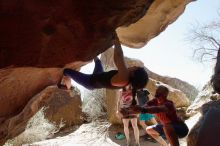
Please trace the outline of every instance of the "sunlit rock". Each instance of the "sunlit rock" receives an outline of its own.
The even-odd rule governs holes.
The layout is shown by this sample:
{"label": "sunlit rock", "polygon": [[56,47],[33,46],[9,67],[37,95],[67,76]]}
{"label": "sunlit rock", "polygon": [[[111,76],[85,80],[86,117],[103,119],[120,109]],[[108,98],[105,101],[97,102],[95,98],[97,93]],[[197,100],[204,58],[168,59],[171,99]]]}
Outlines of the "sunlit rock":
{"label": "sunlit rock", "polygon": [[187,110],[187,114],[191,116],[199,112],[203,104],[204,105],[206,103],[211,102],[209,101],[219,100],[220,98],[219,94],[215,93],[213,93],[213,89],[209,81],[203,88],[202,91],[200,91],[198,95],[192,103],[188,108]]}
{"label": "sunlit rock", "polygon": [[147,44],[148,41],[158,35],[167,28],[167,26],[176,20],[184,11],[187,4],[193,0],[155,0],[154,2],[149,9],[145,16],[135,23],[132,24],[127,27],[120,27],[117,29],[120,39],[124,45],[134,48],[140,48]]}

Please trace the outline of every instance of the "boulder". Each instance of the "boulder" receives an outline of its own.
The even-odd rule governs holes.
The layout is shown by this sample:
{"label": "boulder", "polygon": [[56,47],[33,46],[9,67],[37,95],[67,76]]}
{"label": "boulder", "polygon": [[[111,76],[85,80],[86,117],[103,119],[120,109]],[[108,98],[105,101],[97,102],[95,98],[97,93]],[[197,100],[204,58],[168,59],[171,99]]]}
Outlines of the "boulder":
{"label": "boulder", "polygon": [[196,124],[191,130],[187,138],[187,145],[190,146],[208,146],[206,145],[216,146],[220,145],[219,137],[220,133],[218,129],[220,129],[219,123],[220,121],[220,100],[216,100],[218,101],[212,101],[205,104],[201,107],[200,111],[202,115],[202,116]]}
{"label": "boulder", "polygon": [[116,1],[108,0],[93,0],[89,2],[85,1],[73,0],[37,1],[33,0],[20,0],[15,2],[12,0],[1,0],[1,7],[0,11],[1,17],[1,22],[0,26],[1,32],[0,39],[1,37],[1,50],[0,67],[3,67],[11,65],[20,66],[39,66],[43,67],[60,66],[73,62],[82,60],[87,61],[108,48],[112,45],[112,33],[117,27],[135,22],[139,19],[144,16],[153,1],[154,0],[142,0],[128,1],[120,0]]}
{"label": "boulder", "polygon": [[[1,5],[0,14],[1,23],[0,24],[0,37],[1,41],[0,48],[0,68],[13,65],[18,66],[58,67],[72,62],[81,61],[88,61],[107,49],[112,45],[112,34],[116,28],[122,26],[123,28],[117,30],[121,41],[128,46],[140,47],[144,45],[152,38],[156,36],[166,28],[171,23],[177,19],[183,12],[187,4],[193,0],[168,0],[164,1],[158,0],[134,0],[130,1],[122,0],[93,0],[89,1],[81,0],[57,0],[53,1],[49,0],[45,1],[27,0],[19,0],[15,2],[14,0],[0,0]],[[140,25],[130,25],[140,20]]]}
{"label": "boulder", "polygon": [[155,91],[156,93],[157,85],[155,85],[159,83],[162,84],[167,87],[168,87],[169,91],[168,99],[174,102],[174,104],[176,108],[183,107],[188,107],[190,104],[190,102],[186,95],[181,91],[172,87],[172,86],[164,84],[162,82],[151,79],[150,81],[149,79],[149,81],[146,88],[149,90],[152,95],[154,95]]}
{"label": "boulder", "polygon": [[4,69],[0,70],[0,99],[1,103],[0,114],[0,119],[6,119],[16,115],[22,111],[31,98],[43,90],[45,87],[56,84],[60,79],[62,72],[62,70],[58,68],[38,68],[29,67],[25,68],[12,68]]}
{"label": "boulder", "polygon": [[166,84],[170,85],[174,88],[180,90],[185,93],[187,97],[188,97],[190,101],[194,101],[194,100],[198,94],[198,90],[192,85],[188,83],[177,78],[175,78],[167,76],[162,76],[149,70],[150,69],[146,69],[150,77],[154,79],[162,82]]}
{"label": "boulder", "polygon": [[[3,121],[2,122],[0,126],[0,144],[4,144],[4,142],[8,139],[10,139],[18,135],[24,131],[30,118],[34,116],[42,107],[49,107],[46,111],[46,117],[53,122],[57,124],[59,124],[63,121],[66,126],[68,126],[81,123],[83,121],[80,119],[81,113],[81,100],[79,96],[76,92],[72,92],[76,94],[71,94],[72,91],[66,91],[59,89],[56,88],[58,87],[47,87],[46,89],[42,91],[38,94],[31,98],[22,111],[12,117],[9,118]],[[64,113],[66,114],[62,115],[60,115]],[[57,113],[57,112],[61,112],[62,113]],[[56,107],[56,109],[53,108]]]}
{"label": "boulder", "polygon": [[[0,82],[1,80],[0,89],[0,99],[1,103],[0,114],[0,139],[5,138],[6,138],[9,128],[9,124],[11,120],[16,119],[15,117],[19,116],[20,114],[26,118],[23,114],[21,114],[24,109],[33,97],[43,90],[44,90],[45,87],[56,84],[60,79],[61,73],[62,75],[62,70],[58,68],[39,68],[27,67],[25,68],[13,68],[1,69],[0,72]],[[21,116],[19,122],[23,122]],[[27,120],[29,119],[24,119]]]}
{"label": "boulder", "polygon": [[188,108],[187,110],[187,114],[191,116],[199,112],[200,112],[201,109],[203,105],[211,101],[219,100],[220,99],[220,95],[216,93],[213,93],[213,89],[209,81],[203,88],[202,91],[200,91],[198,95],[192,103]]}
{"label": "boulder", "polygon": [[154,0],[153,4],[150,7],[147,13],[138,21],[132,24],[127,27],[120,27],[117,29],[121,42],[125,45],[129,47],[136,48],[140,48],[144,46],[148,41],[156,36],[166,29],[168,25],[175,21],[182,13],[184,11],[185,7],[191,0],[174,0],[176,1],[168,0],[163,1],[159,0]]}
{"label": "boulder", "polygon": [[[205,116],[199,131],[198,137],[196,141],[196,146],[205,146],[210,145],[215,146],[219,146],[220,144],[219,138],[220,132],[218,129],[220,129],[220,124],[219,126],[220,120],[220,109],[218,106],[218,109],[210,109]],[[209,135],[211,136],[206,136]]]}
{"label": "boulder", "polygon": [[214,69],[214,72],[211,78],[211,84],[213,88],[216,93],[220,94],[220,83],[219,85],[220,79],[220,50],[218,46],[218,53],[217,51],[216,61]]}
{"label": "boulder", "polygon": [[63,128],[69,127],[73,125],[77,125],[82,123],[82,107],[81,109],[82,103],[81,98],[79,93],[78,92],[73,90],[69,91],[62,90],[57,88],[58,87],[53,87],[45,89],[44,94],[48,94],[47,95],[49,99],[45,104],[47,107],[45,111],[45,116],[49,121],[58,125],[62,122],[63,125],[64,123],[64,127]]}

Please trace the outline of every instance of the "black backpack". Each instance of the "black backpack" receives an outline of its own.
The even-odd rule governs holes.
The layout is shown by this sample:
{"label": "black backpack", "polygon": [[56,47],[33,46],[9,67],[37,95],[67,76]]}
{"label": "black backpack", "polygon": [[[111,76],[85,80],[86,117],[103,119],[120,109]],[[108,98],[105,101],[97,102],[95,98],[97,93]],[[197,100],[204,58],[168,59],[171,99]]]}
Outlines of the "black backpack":
{"label": "black backpack", "polygon": [[150,100],[149,99],[148,95],[150,94],[148,90],[146,89],[140,89],[142,90],[138,90],[137,93],[137,98],[140,106],[146,105],[145,104],[146,102]]}

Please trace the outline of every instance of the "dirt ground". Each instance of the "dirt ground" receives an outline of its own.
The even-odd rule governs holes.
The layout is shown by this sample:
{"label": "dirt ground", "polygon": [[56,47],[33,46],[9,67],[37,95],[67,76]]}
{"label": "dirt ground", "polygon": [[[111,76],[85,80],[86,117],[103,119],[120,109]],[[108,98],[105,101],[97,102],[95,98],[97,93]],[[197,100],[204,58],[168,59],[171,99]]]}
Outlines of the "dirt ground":
{"label": "dirt ground", "polygon": [[[109,138],[115,143],[121,146],[126,146],[126,139],[122,140],[119,140],[115,139],[115,134],[116,136],[117,132],[122,132],[123,134],[123,127],[120,125],[116,125],[114,126],[110,126],[109,129]],[[145,132],[139,127],[140,135],[140,145],[143,146],[161,146],[158,143],[149,141],[150,140],[146,140],[147,137]],[[134,133],[132,128],[130,125],[129,129],[130,131],[129,135],[130,134],[131,141],[132,146],[134,145],[135,146],[135,144]]]}
{"label": "dirt ground", "polygon": [[[119,132],[123,132],[123,128],[122,125],[115,125],[113,126],[109,123],[105,121],[94,121],[96,122],[87,123],[77,127],[73,127],[64,131],[58,135],[56,135],[56,138],[49,139],[44,141],[37,142],[32,144],[24,145],[25,146],[126,146],[126,140],[117,140],[115,139],[115,135]],[[143,146],[161,146],[157,143],[153,142],[146,140],[144,136],[145,134],[144,130],[140,128],[140,145]],[[193,126],[198,120],[201,115],[202,114],[198,114],[185,121],[189,128],[190,130]],[[180,146],[187,146],[186,142],[186,138],[182,139],[179,139],[180,143]],[[134,145],[134,137],[132,128],[130,126],[130,132],[131,140]]]}
{"label": "dirt ground", "polygon": [[[89,124],[84,124],[78,127],[64,131],[63,134],[57,136],[56,138],[34,143],[33,144],[23,145],[26,146],[126,146],[126,139],[120,140],[115,139],[115,135],[119,132],[123,132],[123,128],[122,125],[115,125],[113,126],[107,122],[103,122],[97,121],[96,122],[88,123]],[[146,136],[143,135],[147,134],[140,128],[140,145],[143,146],[160,146],[158,143],[147,140],[146,141]],[[134,145],[134,136],[133,131],[131,126],[130,129],[130,135],[132,143],[132,146]],[[180,140],[181,146],[186,146],[186,142],[185,138]]]}

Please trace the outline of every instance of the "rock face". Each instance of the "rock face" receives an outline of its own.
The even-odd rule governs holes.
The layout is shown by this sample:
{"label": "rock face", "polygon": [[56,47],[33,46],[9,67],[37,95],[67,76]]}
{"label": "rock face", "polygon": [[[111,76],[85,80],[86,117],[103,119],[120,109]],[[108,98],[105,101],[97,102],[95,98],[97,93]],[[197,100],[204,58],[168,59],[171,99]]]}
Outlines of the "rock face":
{"label": "rock face", "polygon": [[170,77],[168,76],[161,76],[155,73],[154,73],[148,69],[147,70],[150,77],[156,80],[158,80],[166,84],[171,85],[175,88],[180,90],[185,93],[190,100],[190,101],[194,101],[194,100],[198,94],[198,90],[192,85],[191,85],[188,83],[179,79]]}
{"label": "rock face", "polygon": [[188,146],[205,146],[209,145],[216,146],[220,145],[219,137],[220,133],[220,131],[217,129],[220,129],[219,123],[220,121],[220,100],[216,100],[218,101],[212,101],[203,105],[201,108],[201,112],[203,116],[200,119],[197,124],[193,127],[188,136],[187,143]]}
{"label": "rock face", "polygon": [[191,130],[188,136],[187,142],[189,146],[202,146],[211,145],[216,146],[220,144],[219,141],[219,135],[218,130],[215,130],[220,128],[217,123],[219,123],[220,105],[220,98],[219,94],[213,94],[213,89],[210,83],[210,82],[205,85],[203,89],[198,95],[194,101],[187,110],[187,114],[191,116],[193,116],[196,114],[201,114],[202,115],[199,120]]}
{"label": "rock face", "polygon": [[154,2],[149,9],[146,15],[138,21],[137,22],[132,24],[127,27],[121,27],[117,29],[121,42],[127,46],[134,48],[140,48],[144,46],[148,41],[156,36],[161,32],[171,23],[176,20],[179,15],[184,11],[185,7],[185,5],[192,1],[190,0],[174,0],[176,1],[170,0],[163,1],[159,0],[155,0]]}
{"label": "rock face", "polygon": [[[123,43],[129,46],[141,47],[149,40],[157,35],[166,28],[168,24],[172,23],[184,10],[185,6],[192,0],[168,0],[164,1],[158,0],[134,0],[130,1],[120,0],[115,1],[109,0],[94,0],[90,1],[80,0],[57,0],[53,1],[49,0],[45,1],[27,0],[20,0],[16,1],[10,0],[0,0],[0,18],[1,22],[0,27],[0,37],[1,41],[0,46],[0,68],[12,65],[17,66],[37,66],[41,67],[62,66],[69,63],[77,61],[86,61],[90,60],[108,48],[112,45],[112,32],[120,26],[127,26],[137,21],[145,15],[148,9],[151,11],[141,20],[141,26],[131,26],[124,30],[124,28],[118,30],[119,36]],[[146,25],[148,29],[143,31]],[[143,33],[133,33],[141,31]],[[136,37],[141,39],[132,39]],[[134,42],[130,40],[136,40]]]}
{"label": "rock face", "polygon": [[1,100],[0,117],[2,119],[7,119],[7,118],[15,115],[22,111],[22,110],[32,97],[39,93],[41,91],[46,87],[52,85],[54,85],[59,80],[62,73],[62,70],[57,68],[47,68],[49,69],[35,68],[30,67],[28,68],[15,68],[0,70],[0,102]]}
{"label": "rock face", "polygon": [[[220,124],[219,126],[220,120],[220,107],[217,108],[209,110],[205,116],[204,121],[203,121],[201,126],[200,129],[197,141],[196,146],[205,146],[209,145],[216,146],[220,145],[219,139],[220,131],[216,129],[220,129]],[[212,136],[207,136],[207,134],[210,135]]]}
{"label": "rock face", "polygon": [[1,64],[0,67],[11,65],[22,66],[39,66],[43,67],[63,65],[72,62],[82,60],[87,61],[108,48],[112,45],[112,33],[117,27],[135,22],[139,19],[144,16],[150,5],[152,4],[153,0],[142,0],[128,1],[120,0],[116,1],[108,0],[93,0],[89,2],[84,0],[81,1],[77,0],[62,0],[50,1],[20,0],[15,2],[12,0],[1,0],[1,26],[0,24],[1,32],[1,56],[0,60]]}
{"label": "rock face", "polygon": [[64,127],[62,128],[68,127],[82,123],[82,118],[81,120],[82,112],[82,108],[81,110],[82,103],[80,95],[77,91],[67,91],[59,89],[56,87],[52,87],[50,88],[49,88],[44,91],[47,95],[49,99],[48,101],[45,105],[48,107],[45,111],[45,117],[50,121],[58,125],[59,125],[61,121],[64,125]]}
{"label": "rock face", "polygon": [[215,100],[219,100],[220,98],[219,94],[213,94],[213,89],[209,81],[204,87],[203,89],[198,95],[192,103],[188,108],[187,110],[187,114],[191,116],[197,113],[201,110],[202,106],[203,105],[211,101]]}
{"label": "rock face", "polygon": [[[48,107],[46,111],[46,117],[52,122],[59,124],[61,121],[68,126],[81,123],[82,121],[80,118],[82,112],[81,109],[81,100],[80,96],[76,93],[72,95],[66,91],[59,89],[56,88],[58,87],[47,87],[47,88],[35,96],[31,98],[22,111],[12,117],[9,118],[3,121],[2,122],[0,126],[0,144],[2,145],[8,139],[12,138],[16,136],[25,130],[25,128],[29,119],[43,107]],[[56,109],[53,108],[56,107]]]}
{"label": "rock face", "polygon": [[219,48],[216,59],[216,63],[214,69],[214,73],[211,80],[211,83],[215,92],[218,92],[216,93],[220,94],[220,83],[219,85],[220,79],[220,48]]}
{"label": "rock face", "polygon": [[[1,103],[0,114],[0,139],[6,137],[8,133],[4,131],[12,130],[13,129],[15,125],[7,125],[12,123],[10,122],[19,119],[14,118],[20,115],[19,118],[20,118],[18,123],[21,122],[23,118],[27,118],[25,115],[21,114],[24,109],[33,97],[43,90],[48,86],[53,85],[60,80],[61,73],[62,73],[61,69],[57,68],[47,68],[47,69],[28,67],[30,68],[14,68],[4,69],[0,70],[0,82],[1,80],[0,89],[0,99]],[[30,109],[30,114],[32,110],[33,109]],[[16,126],[19,127],[19,124]],[[29,119],[25,119],[23,120],[27,120]]]}
{"label": "rock face", "polygon": [[[181,107],[188,107],[190,104],[190,102],[186,95],[181,91],[172,87],[172,85],[168,85],[164,84],[164,85],[168,87],[169,91],[168,99],[174,102],[176,108]],[[150,81],[149,79],[149,81],[146,88],[149,90],[152,95],[154,95],[155,91],[156,93],[157,85],[156,87],[157,82],[160,82],[160,84],[163,84],[162,82],[151,79]]]}

